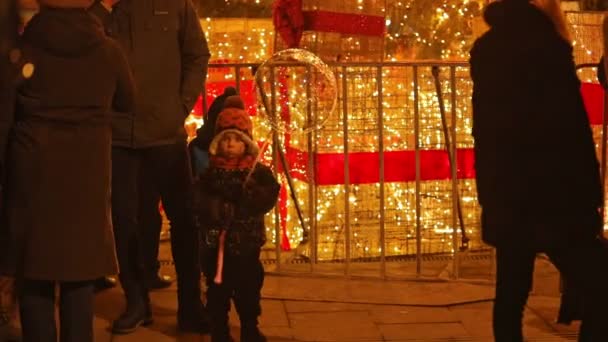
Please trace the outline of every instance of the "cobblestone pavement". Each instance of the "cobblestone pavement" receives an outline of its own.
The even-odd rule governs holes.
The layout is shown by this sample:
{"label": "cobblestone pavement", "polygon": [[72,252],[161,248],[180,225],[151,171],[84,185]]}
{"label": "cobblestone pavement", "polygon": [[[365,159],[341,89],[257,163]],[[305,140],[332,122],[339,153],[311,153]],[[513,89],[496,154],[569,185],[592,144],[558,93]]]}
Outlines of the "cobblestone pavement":
{"label": "cobblestone pavement", "polygon": [[[417,281],[366,279],[335,277],[267,275],[263,291],[261,328],[271,341],[492,341],[491,328],[491,301],[493,297],[493,287],[491,283],[459,281]],[[112,336],[108,330],[111,320],[119,316],[124,304],[120,288],[108,290],[96,295],[96,342],[127,342],[210,341],[208,336],[178,334],[176,330],[176,290],[174,285],[167,289],[153,292],[151,296],[155,324],[129,335]],[[559,279],[557,273],[546,260],[539,258],[535,278],[535,287],[525,312],[524,325],[528,341],[575,341],[578,324],[567,326],[554,324],[559,302]],[[231,313],[231,334],[238,340],[238,319],[233,309]],[[162,273],[172,273],[172,266],[163,266]]]}

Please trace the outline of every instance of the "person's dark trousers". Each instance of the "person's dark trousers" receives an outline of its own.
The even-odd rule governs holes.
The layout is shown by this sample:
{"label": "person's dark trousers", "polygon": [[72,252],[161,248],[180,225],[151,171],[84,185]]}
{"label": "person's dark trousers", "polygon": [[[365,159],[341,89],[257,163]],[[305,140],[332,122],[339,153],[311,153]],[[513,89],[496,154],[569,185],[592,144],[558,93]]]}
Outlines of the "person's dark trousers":
{"label": "person's dark trousers", "polygon": [[207,296],[207,307],[211,325],[211,332],[212,342],[221,342],[230,341],[228,322],[228,314],[230,307],[230,300],[233,299],[241,324],[241,341],[248,342],[264,341],[258,329],[258,318],[261,313],[261,291],[264,279],[264,270],[259,258],[259,253],[250,255],[225,255],[224,264],[223,283],[218,285],[214,283],[215,274],[217,266],[217,250],[208,250],[205,259],[205,273],[208,287]]}
{"label": "person's dark trousers", "polygon": [[[55,318],[55,287],[56,283],[51,281],[23,280],[21,286],[19,298],[20,316],[22,328],[22,342],[57,342],[57,334]],[[59,342],[92,342],[94,338],[93,324],[94,316],[94,289],[92,280],[81,282],[59,282],[59,307],[60,335]]]}
{"label": "person's dark trousers", "polygon": [[[562,246],[549,248],[543,251],[550,259],[567,281],[571,283],[581,291],[584,306],[582,322],[579,334],[579,341],[591,342],[600,341],[608,341],[608,316],[605,311],[608,307],[608,297],[605,293],[608,286],[608,251],[598,238],[579,241],[570,241]],[[493,312],[493,323],[495,342],[523,342],[522,325],[523,312],[532,284],[534,264],[537,251],[531,248],[527,248],[521,245],[506,247],[500,247],[496,248],[497,266],[496,293]]]}
{"label": "person's dark trousers", "polygon": [[117,256],[120,270],[119,279],[126,298],[126,309],[119,319],[115,321],[112,328],[115,333],[127,333],[133,331],[140,325],[151,322],[151,317],[148,292],[144,285],[140,235],[138,223],[138,211],[139,189],[138,185],[141,151],[133,149],[114,147],[112,151],[112,212]]}
{"label": "person's dark trousers", "polygon": [[[201,273],[199,257],[199,233],[194,221],[192,206],[193,187],[189,153],[186,142],[149,148],[140,150],[139,190],[139,200],[140,212],[150,212],[158,209],[158,194],[160,194],[165,212],[171,225],[171,247],[177,276],[178,294],[178,322],[180,330],[189,331],[198,330],[204,317],[203,305],[201,300],[200,277]],[[152,229],[151,233],[145,232],[143,235],[159,237],[158,226],[146,226],[141,229]]]}
{"label": "person's dark trousers", "polygon": [[[156,194],[157,200],[156,199],[157,205],[154,207],[145,207],[143,206],[139,208],[139,223],[142,227],[142,257],[145,279],[149,282],[157,279],[160,268],[160,263],[158,259],[159,252],[160,236],[162,225],[162,218],[159,211],[158,204],[160,198],[160,194]],[[144,189],[140,189],[140,193],[148,192]],[[154,288],[154,286],[150,286],[149,287]]]}

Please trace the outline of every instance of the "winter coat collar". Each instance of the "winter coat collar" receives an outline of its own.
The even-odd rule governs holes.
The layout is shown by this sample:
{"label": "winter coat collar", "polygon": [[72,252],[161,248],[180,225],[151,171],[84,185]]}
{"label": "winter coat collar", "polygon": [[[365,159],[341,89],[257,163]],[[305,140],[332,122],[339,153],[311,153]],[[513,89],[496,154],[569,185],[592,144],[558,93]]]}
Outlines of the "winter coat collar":
{"label": "winter coat collar", "polygon": [[255,161],[255,157],[251,155],[246,155],[241,158],[227,158],[217,155],[211,155],[210,157],[211,165],[216,168],[220,169],[229,170],[238,170],[251,169],[254,165]]}

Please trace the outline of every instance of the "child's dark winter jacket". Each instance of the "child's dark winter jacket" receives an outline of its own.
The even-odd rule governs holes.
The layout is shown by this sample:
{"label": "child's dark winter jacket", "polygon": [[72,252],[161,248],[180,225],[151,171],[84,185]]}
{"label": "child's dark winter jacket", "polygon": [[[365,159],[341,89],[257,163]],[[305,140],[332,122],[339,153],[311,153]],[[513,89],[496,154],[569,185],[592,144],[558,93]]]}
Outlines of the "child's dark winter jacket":
{"label": "child's dark winter jacket", "polygon": [[[261,164],[254,165],[258,152],[258,148],[252,137],[252,123],[239,96],[231,96],[226,98],[223,110],[218,116],[215,128],[214,136],[209,145],[211,167],[200,176],[197,185],[197,201],[196,208],[203,233],[204,245],[209,248],[217,248],[219,236],[222,230],[226,230],[225,250],[227,255],[247,255],[258,252],[265,241],[264,215],[273,208],[277,200],[280,187],[269,168]],[[238,158],[228,158],[222,155],[220,147],[223,136],[228,133],[237,134],[246,147],[243,155]],[[256,167],[251,177],[245,182],[252,167]]]}
{"label": "child's dark winter jacket", "polygon": [[[212,167],[201,176],[197,185],[197,191],[198,195],[197,208],[203,235],[203,240],[206,247],[214,249],[218,247],[218,238],[221,230],[226,229],[225,249],[227,254],[247,255],[258,252],[266,240],[264,220],[264,215],[272,209],[277,201],[279,186],[272,173],[268,167],[258,164],[247,186],[243,188],[243,182],[250,169],[225,169]],[[228,208],[233,207],[233,212]]]}

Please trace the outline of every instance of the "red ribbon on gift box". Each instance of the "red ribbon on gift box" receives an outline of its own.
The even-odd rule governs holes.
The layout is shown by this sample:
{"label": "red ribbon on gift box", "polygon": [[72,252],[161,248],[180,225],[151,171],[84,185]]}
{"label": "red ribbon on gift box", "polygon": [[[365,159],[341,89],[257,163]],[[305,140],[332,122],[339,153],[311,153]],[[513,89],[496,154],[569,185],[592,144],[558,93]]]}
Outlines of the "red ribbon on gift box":
{"label": "red ribbon on gift box", "polygon": [[[415,167],[415,151],[411,150],[384,151],[384,182],[408,182],[416,180]],[[376,152],[357,152],[348,154],[349,162],[349,184],[362,184],[379,183],[379,158],[380,154]],[[321,186],[345,184],[344,169],[345,155],[341,153],[317,153],[315,157],[315,164],[319,166],[314,170],[315,184]],[[451,178],[451,171],[447,152],[443,150],[420,150],[420,179],[424,181],[429,180],[447,180]],[[289,162],[291,176],[302,181],[309,182],[312,174],[306,171],[308,162],[308,153],[294,148],[288,148],[286,155]],[[473,149],[457,149],[457,179],[471,179],[475,177]]]}
{"label": "red ribbon on gift box", "polygon": [[[409,150],[384,152],[385,164],[385,182],[406,182],[415,180],[415,151]],[[379,181],[379,154],[375,152],[358,152],[349,154],[349,179],[351,184],[360,184],[375,183]],[[319,153],[315,155],[315,180],[316,185],[333,185],[344,184],[344,153]],[[420,155],[422,180],[441,180],[450,179],[450,168],[446,150],[421,150]],[[595,83],[582,83],[581,92],[591,125],[601,125],[603,114],[603,100],[604,92],[601,86]],[[286,155],[289,163],[292,177],[304,181],[310,181],[308,170],[308,153],[288,146]],[[475,177],[473,149],[457,149],[457,174],[459,179],[471,179]],[[255,111],[255,95],[252,81],[241,81],[241,94],[248,106],[250,114]],[[209,96],[207,103],[211,103],[214,94],[220,94],[226,85],[234,85],[234,82],[216,82],[208,84]]]}
{"label": "red ribbon on gift box", "polygon": [[332,32],[350,35],[357,35],[383,37],[385,32],[385,18],[382,16],[355,14],[316,10],[316,11],[303,11],[304,21],[304,31]]}

